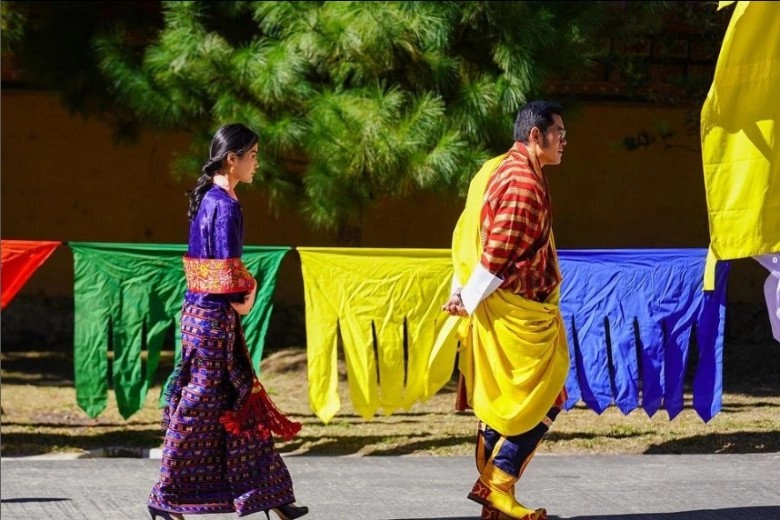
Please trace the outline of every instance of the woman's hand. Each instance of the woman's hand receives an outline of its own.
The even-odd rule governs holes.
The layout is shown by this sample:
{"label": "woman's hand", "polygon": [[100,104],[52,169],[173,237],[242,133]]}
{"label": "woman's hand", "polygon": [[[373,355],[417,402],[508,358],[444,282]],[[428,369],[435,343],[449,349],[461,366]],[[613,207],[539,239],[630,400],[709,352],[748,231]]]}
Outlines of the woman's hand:
{"label": "woman's hand", "polygon": [[244,301],[240,303],[232,302],[231,301],[231,305],[238,314],[242,316],[248,314],[253,306],[255,301],[257,286],[257,282],[253,278],[254,282],[253,287],[249,293],[245,296]]}

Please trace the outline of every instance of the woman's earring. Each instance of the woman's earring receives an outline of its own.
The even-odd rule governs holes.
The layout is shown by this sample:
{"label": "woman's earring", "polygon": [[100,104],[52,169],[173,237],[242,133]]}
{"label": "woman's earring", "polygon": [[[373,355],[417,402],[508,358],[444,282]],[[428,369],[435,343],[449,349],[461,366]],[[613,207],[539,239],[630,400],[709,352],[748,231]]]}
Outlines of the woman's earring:
{"label": "woman's earring", "polygon": [[231,173],[229,174],[234,174],[234,168],[235,167],[231,166],[229,172]]}

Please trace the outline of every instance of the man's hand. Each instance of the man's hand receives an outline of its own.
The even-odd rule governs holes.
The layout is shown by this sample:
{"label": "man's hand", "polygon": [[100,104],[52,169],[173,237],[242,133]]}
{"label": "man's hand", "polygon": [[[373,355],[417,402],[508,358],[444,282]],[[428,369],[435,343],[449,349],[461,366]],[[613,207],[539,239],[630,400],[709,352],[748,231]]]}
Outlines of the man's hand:
{"label": "man's hand", "polygon": [[245,297],[243,302],[239,303],[231,302],[231,305],[236,312],[240,315],[245,315],[249,313],[254,304],[256,295],[257,283],[254,279],[254,284],[252,289]]}
{"label": "man's hand", "polygon": [[469,315],[467,313],[460,295],[460,290],[456,290],[452,295],[446,304],[442,308],[442,310],[454,316],[459,316],[464,317]]}

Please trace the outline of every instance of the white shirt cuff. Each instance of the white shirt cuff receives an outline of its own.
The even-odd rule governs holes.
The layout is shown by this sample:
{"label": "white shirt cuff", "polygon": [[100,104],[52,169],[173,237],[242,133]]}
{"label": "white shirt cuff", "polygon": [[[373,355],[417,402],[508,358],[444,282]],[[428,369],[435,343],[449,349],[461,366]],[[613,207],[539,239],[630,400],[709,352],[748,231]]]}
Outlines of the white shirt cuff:
{"label": "white shirt cuff", "polygon": [[471,315],[481,301],[483,300],[499,287],[504,280],[495,276],[489,271],[483,267],[481,263],[478,263],[471,275],[468,281],[461,291],[461,299],[468,314]]}

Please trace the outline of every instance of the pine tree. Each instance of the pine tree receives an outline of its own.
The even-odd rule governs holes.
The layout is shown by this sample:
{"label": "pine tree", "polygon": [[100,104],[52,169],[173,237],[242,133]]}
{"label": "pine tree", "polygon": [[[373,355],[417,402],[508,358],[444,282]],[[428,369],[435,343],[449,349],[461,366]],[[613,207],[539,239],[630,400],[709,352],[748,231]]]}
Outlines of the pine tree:
{"label": "pine tree", "polygon": [[600,56],[592,51],[607,34],[628,37],[660,28],[670,2],[627,3],[623,2],[241,2],[163,1],[161,26],[149,30],[129,23],[114,24],[109,31],[96,31],[92,40],[99,67],[108,83],[112,101],[146,127],[189,131],[193,136],[191,151],[175,163],[177,173],[198,174],[210,136],[220,124],[238,120],[257,130],[261,139],[259,183],[268,191],[273,204],[297,203],[315,227],[333,228],[356,225],[365,207],[381,197],[401,197],[420,190],[463,194],[473,174],[484,159],[509,148],[516,111],[529,99],[542,96],[546,77],[575,75]]}

